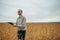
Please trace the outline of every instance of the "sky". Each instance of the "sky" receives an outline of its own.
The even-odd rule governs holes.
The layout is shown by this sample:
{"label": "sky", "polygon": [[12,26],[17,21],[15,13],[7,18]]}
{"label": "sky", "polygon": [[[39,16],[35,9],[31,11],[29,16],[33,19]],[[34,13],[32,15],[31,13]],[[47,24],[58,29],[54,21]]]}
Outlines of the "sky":
{"label": "sky", "polygon": [[16,20],[18,16],[17,11],[19,10],[17,9],[22,9],[23,11],[23,16],[25,16],[28,23],[29,22],[60,22],[60,0],[0,0],[0,22],[16,22]]}

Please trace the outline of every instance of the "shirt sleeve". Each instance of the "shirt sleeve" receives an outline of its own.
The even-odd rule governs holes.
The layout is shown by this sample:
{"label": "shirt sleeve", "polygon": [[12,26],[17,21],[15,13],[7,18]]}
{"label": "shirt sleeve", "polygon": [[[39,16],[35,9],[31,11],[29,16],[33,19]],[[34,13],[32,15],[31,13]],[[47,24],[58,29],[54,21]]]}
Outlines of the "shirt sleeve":
{"label": "shirt sleeve", "polygon": [[26,26],[26,18],[23,18],[22,26]]}
{"label": "shirt sleeve", "polygon": [[17,17],[16,24],[17,26],[18,24],[18,19]]}

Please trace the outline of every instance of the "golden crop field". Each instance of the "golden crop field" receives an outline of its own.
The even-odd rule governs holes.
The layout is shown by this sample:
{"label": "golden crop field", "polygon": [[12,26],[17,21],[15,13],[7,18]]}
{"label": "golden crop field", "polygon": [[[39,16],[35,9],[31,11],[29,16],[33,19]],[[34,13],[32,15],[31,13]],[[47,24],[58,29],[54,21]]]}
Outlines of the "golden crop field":
{"label": "golden crop field", "polygon": [[[27,23],[27,25],[26,30],[27,28],[26,33],[26,38],[24,39],[29,40],[60,40],[60,24],[53,24],[41,23],[43,24],[39,23],[41,24],[37,23]],[[7,23],[0,23],[0,40],[18,40],[17,34],[18,28],[13,26],[14,25],[11,25]]]}

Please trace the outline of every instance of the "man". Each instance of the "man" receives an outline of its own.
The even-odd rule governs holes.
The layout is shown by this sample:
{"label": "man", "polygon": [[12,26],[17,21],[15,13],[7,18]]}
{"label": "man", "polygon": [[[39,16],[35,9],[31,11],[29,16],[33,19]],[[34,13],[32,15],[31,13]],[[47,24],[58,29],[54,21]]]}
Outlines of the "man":
{"label": "man", "polygon": [[16,24],[18,28],[18,36],[19,40],[22,39],[20,40],[25,40],[25,36],[26,30],[26,19],[22,14],[23,11],[20,9],[19,8],[18,13],[19,17],[17,19]]}

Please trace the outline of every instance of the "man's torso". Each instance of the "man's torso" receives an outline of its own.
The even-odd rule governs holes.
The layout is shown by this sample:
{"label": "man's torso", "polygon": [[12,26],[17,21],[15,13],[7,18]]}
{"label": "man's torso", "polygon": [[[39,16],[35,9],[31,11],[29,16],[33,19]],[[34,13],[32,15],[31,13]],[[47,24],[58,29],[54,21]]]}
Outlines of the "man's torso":
{"label": "man's torso", "polygon": [[18,26],[18,30],[26,30],[26,18],[23,16],[19,16],[17,19],[16,25]]}

